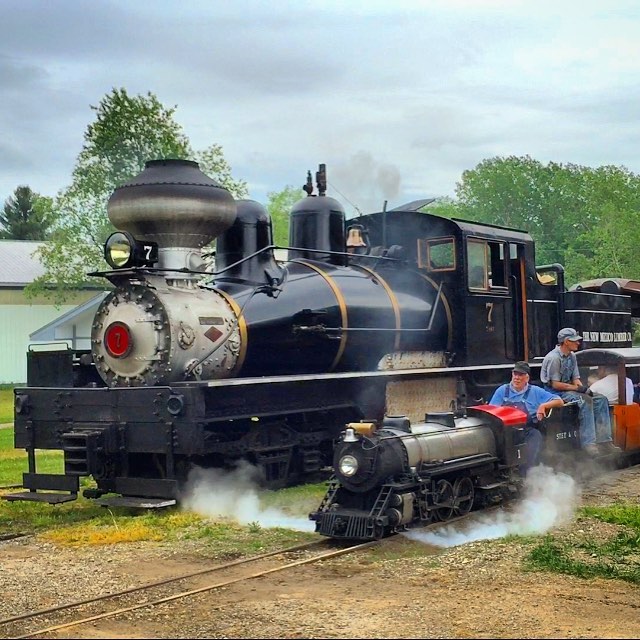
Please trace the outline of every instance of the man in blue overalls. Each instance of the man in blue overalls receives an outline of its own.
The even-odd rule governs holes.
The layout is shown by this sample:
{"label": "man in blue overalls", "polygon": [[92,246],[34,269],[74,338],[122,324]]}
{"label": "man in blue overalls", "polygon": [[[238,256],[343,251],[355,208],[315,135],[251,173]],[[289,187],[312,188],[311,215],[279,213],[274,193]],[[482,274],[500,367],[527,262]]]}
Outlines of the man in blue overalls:
{"label": "man in blue overalls", "polygon": [[500,386],[494,393],[489,404],[496,405],[512,406],[518,408],[527,414],[528,418],[525,428],[523,453],[524,460],[520,467],[521,475],[526,475],[529,469],[537,464],[544,437],[535,425],[546,416],[546,411],[554,407],[562,407],[564,403],[560,397],[540,387],[529,384],[530,374],[530,367],[528,363],[520,361],[513,366],[511,382]]}

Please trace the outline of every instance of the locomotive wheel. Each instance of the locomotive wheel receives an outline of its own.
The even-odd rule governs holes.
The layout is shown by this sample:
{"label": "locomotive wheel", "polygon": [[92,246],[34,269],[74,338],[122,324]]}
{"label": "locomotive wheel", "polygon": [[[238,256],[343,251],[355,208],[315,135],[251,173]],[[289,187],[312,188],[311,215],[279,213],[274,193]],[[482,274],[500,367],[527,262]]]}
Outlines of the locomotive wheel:
{"label": "locomotive wheel", "polygon": [[474,488],[472,480],[468,477],[463,477],[456,480],[453,487],[454,499],[454,511],[456,516],[466,515],[471,510],[474,499]]}
{"label": "locomotive wheel", "polygon": [[435,513],[438,519],[442,521],[445,521],[451,518],[454,511],[454,489],[451,483],[446,480],[440,480],[436,485],[436,489],[434,495],[434,501]]}

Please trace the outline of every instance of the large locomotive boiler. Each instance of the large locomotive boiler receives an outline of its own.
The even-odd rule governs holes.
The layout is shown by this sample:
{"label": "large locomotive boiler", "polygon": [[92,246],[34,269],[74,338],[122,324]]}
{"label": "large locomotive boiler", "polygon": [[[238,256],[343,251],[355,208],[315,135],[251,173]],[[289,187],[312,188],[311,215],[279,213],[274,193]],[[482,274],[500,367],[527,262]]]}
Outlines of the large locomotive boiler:
{"label": "large locomotive boiler", "polygon": [[[422,200],[348,221],[339,202],[327,195],[324,165],[303,187],[306,194],[291,210],[287,258],[276,258],[269,215],[263,206],[253,200],[236,200],[192,161],[158,159],[113,193],[107,208],[116,230],[105,243],[105,258],[112,269],[94,274],[110,286],[95,315],[91,330],[91,349],[29,353],[28,385],[15,390],[15,446],[28,452],[29,470],[22,479],[26,491],[7,498],[59,502],[77,498],[81,478],[91,477],[96,486],[85,486],[85,495],[115,504],[154,506],[176,501],[192,466],[228,467],[245,458],[259,469],[265,482],[275,487],[309,478],[331,464],[334,442],[345,424],[400,413],[415,421],[425,414],[483,402],[505,378],[513,360],[528,360],[534,368],[552,345],[559,326],[575,326],[585,337],[586,346],[628,347],[631,343],[631,302],[623,289],[613,294],[590,290],[565,291],[561,265],[535,266],[535,245],[527,232],[437,216],[419,211],[432,200]],[[63,474],[38,473],[36,450],[56,449],[64,452]],[[216,240],[214,269],[205,263],[201,248]]]}
{"label": "large locomotive boiler", "polygon": [[[195,163],[180,161],[152,161],[138,178],[116,190],[108,205],[110,219],[121,231],[107,240],[106,257],[115,267],[124,255],[133,256],[140,245],[139,252],[157,256],[150,273],[115,270],[104,275],[116,286],[99,307],[92,330],[92,354],[98,372],[108,386],[162,385],[189,380],[209,380],[241,376],[274,375],[374,369],[383,355],[397,351],[441,351],[449,329],[444,308],[436,308],[437,288],[417,272],[385,268],[386,258],[369,260],[369,264],[347,264],[344,211],[337,201],[323,194],[303,200],[291,213],[291,244],[306,250],[291,250],[292,258],[285,267],[274,259],[270,221],[263,207],[254,201],[234,201],[228,193],[199,171]],[[198,250],[217,236],[215,285],[200,286]],[[428,330],[424,319],[432,321]],[[168,170],[172,181],[165,181]]]}

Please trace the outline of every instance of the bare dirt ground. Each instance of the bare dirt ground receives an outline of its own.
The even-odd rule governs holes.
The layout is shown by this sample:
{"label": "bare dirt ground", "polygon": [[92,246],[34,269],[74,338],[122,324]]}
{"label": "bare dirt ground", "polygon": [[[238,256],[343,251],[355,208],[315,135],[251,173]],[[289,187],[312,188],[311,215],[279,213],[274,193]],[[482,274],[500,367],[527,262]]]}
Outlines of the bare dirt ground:
{"label": "bare dirt ground", "polygon": [[[636,638],[640,637],[640,587],[623,581],[599,579],[588,580],[554,573],[525,571],[521,561],[537,541],[506,539],[476,542],[440,550],[398,535],[378,550],[373,549],[237,584],[189,598],[132,612],[116,620],[99,621],[51,633],[52,638]],[[216,562],[196,544],[139,543],[96,549],[62,549],[30,539],[0,543],[0,617],[79,598],[78,591],[89,596],[181,574]],[[583,491],[582,504],[606,504],[619,501],[636,502],[640,499],[640,467],[608,473]],[[616,533],[618,528],[596,520],[575,520],[559,530],[563,537],[606,539]],[[15,626],[10,633],[18,635],[21,627]]]}

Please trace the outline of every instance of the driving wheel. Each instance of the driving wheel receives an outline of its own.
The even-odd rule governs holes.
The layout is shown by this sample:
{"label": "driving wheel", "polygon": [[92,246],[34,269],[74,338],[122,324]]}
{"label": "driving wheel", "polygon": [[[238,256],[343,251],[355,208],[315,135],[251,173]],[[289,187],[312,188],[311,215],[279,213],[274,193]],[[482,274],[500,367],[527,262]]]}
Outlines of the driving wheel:
{"label": "driving wheel", "polygon": [[472,509],[475,494],[472,480],[468,477],[463,477],[456,480],[453,487],[454,501],[454,512],[456,516],[466,515]]}
{"label": "driving wheel", "polygon": [[451,518],[454,510],[454,490],[452,484],[446,480],[440,480],[436,485],[433,501],[434,500],[435,513],[438,519],[442,521],[445,521]]}

